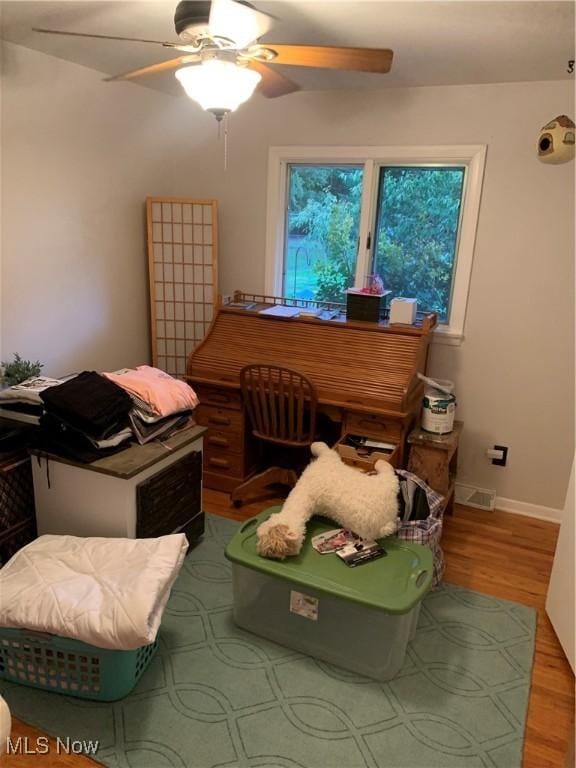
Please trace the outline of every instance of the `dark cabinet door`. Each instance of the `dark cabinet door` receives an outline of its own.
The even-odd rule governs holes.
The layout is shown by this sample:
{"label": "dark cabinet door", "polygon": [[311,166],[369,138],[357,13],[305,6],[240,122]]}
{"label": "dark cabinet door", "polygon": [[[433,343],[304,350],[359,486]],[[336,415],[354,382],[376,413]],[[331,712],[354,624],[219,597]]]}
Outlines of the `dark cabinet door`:
{"label": "dark cabinet door", "polygon": [[194,451],[137,486],[137,513],[136,534],[138,538],[154,537],[168,534],[182,528],[201,512],[202,456],[202,451]]}
{"label": "dark cabinet door", "polygon": [[37,534],[31,464],[30,459],[26,457],[12,462],[0,463],[0,566],[6,563],[17,551],[35,538]]}

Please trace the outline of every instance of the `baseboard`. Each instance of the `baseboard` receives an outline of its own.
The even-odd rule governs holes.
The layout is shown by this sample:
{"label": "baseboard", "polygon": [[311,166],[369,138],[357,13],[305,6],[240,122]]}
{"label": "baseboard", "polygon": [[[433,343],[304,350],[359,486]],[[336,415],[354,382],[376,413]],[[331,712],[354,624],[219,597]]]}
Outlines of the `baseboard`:
{"label": "baseboard", "polygon": [[563,518],[563,510],[543,506],[517,500],[497,496],[495,500],[495,509],[497,510],[526,516],[557,523],[559,524]]}

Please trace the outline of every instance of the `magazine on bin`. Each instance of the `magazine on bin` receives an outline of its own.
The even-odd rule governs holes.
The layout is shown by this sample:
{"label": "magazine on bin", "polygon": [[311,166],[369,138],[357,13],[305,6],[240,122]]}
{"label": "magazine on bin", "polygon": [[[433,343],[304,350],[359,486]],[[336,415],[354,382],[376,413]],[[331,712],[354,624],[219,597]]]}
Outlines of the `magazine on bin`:
{"label": "magazine on bin", "polygon": [[312,538],[312,545],[315,550],[321,554],[327,554],[335,552],[348,544],[360,541],[360,537],[352,532],[342,528],[333,529],[317,535]]}
{"label": "magazine on bin", "polygon": [[375,540],[366,540],[346,529],[338,528],[319,534],[312,538],[312,547],[321,554],[335,553],[348,565],[352,567],[386,555],[385,551]]}
{"label": "magazine on bin", "polygon": [[354,544],[348,544],[336,552],[337,556],[342,559],[347,566],[354,567],[370,561],[376,559],[386,556],[386,551],[375,541],[360,540]]}

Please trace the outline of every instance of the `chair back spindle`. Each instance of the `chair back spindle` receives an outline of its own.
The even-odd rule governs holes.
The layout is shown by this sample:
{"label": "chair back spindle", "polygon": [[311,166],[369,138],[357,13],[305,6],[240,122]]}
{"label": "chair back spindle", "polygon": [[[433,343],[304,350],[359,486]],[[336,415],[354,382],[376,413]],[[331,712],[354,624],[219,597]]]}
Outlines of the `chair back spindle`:
{"label": "chair back spindle", "polygon": [[240,381],[243,397],[252,426],[252,433],[260,439],[279,444],[290,446],[308,446],[315,440],[317,396],[313,385],[308,378],[296,371],[286,368],[270,365],[247,365],[240,372]]}

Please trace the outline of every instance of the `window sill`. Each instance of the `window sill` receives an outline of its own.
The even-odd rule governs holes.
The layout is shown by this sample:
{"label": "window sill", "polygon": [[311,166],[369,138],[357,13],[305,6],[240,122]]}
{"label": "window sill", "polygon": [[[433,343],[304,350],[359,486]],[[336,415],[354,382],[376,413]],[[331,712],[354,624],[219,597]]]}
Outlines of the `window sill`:
{"label": "window sill", "polygon": [[435,329],[432,335],[432,343],[453,346],[460,346],[464,339],[464,334],[450,329],[449,327],[440,325],[439,327]]}

